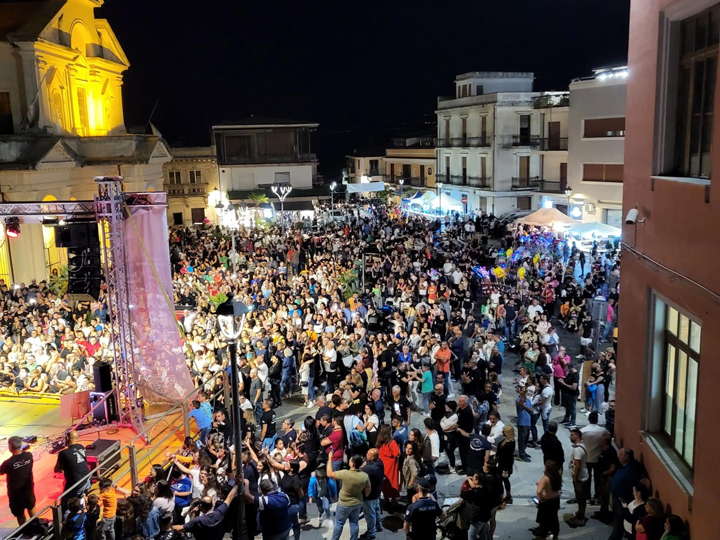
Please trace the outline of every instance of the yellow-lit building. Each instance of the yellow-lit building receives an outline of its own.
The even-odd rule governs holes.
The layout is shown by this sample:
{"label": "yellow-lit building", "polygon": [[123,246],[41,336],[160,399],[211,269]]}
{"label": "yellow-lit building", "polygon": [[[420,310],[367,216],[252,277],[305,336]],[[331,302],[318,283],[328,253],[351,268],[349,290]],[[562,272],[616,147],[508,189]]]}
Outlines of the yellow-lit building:
{"label": "yellow-lit building", "polygon": [[386,180],[389,184],[399,185],[399,180],[403,178],[403,188],[413,188],[417,189],[430,188],[435,189],[436,161],[434,137],[428,137],[397,138],[393,140],[394,145],[386,149],[386,155],[384,161]]}
{"label": "yellow-lit building", "polygon": [[[94,10],[103,4],[103,0],[47,0],[49,1],[0,3],[0,195],[3,201],[88,200],[96,193],[95,176],[124,176],[126,191],[158,191],[163,189],[163,164],[172,158],[168,147],[160,136],[128,134],[124,122],[122,96],[123,73],[129,68],[129,62],[107,21],[95,18]],[[22,234],[16,239],[3,238],[0,248],[0,278],[17,282],[46,278],[52,266],[62,263],[62,255],[52,245],[52,231],[36,223],[24,223],[21,217]],[[12,269],[8,268],[8,259],[12,259]],[[8,245],[12,256],[8,257]]]}
{"label": "yellow-lit building", "polygon": [[164,188],[168,196],[168,223],[173,226],[191,225],[195,223],[202,223],[206,217],[215,222],[216,216],[215,208],[209,204],[209,196],[212,191],[219,188],[216,152],[213,145],[203,147],[178,147],[172,148],[173,159],[163,165],[164,180],[165,184]]}

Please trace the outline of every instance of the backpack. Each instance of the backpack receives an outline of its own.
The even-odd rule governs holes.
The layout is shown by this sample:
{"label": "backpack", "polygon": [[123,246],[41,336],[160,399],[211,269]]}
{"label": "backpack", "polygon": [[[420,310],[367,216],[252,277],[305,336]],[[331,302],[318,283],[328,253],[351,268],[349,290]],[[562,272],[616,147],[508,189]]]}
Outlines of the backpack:
{"label": "backpack", "polygon": [[361,446],[367,442],[366,433],[358,431],[355,427],[350,432],[348,437],[351,447],[357,447]]}

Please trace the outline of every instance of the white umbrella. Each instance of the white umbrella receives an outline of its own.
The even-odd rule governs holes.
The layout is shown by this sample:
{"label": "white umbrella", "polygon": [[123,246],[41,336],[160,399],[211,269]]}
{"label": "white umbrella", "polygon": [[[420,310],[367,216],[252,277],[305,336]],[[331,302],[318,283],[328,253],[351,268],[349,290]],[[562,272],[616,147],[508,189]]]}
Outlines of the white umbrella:
{"label": "white umbrella", "polygon": [[571,224],[575,225],[580,224],[580,222],[565,214],[554,208],[542,208],[528,215],[517,220],[518,223],[550,227],[556,224]]}

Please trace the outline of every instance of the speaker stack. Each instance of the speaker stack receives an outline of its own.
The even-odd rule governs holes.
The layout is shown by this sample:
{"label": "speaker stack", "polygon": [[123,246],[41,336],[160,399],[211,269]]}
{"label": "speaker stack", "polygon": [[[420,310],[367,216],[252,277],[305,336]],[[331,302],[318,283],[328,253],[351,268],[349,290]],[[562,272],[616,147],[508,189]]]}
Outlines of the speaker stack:
{"label": "speaker stack", "polygon": [[[112,369],[110,364],[99,362],[93,365],[94,376],[95,392],[90,392],[90,405],[92,407],[101,400],[105,393],[113,389],[112,380]],[[117,405],[117,397],[115,393],[111,393],[103,404],[93,409],[93,415],[94,423],[102,425],[110,422],[119,420]]]}
{"label": "speaker stack", "polygon": [[84,221],[80,222],[71,222],[55,228],[55,243],[57,247],[67,248],[68,262],[68,287],[67,294],[69,302],[78,301],[89,301],[96,300],[99,296],[102,277],[101,268],[100,245],[97,229],[97,223],[93,222]]}

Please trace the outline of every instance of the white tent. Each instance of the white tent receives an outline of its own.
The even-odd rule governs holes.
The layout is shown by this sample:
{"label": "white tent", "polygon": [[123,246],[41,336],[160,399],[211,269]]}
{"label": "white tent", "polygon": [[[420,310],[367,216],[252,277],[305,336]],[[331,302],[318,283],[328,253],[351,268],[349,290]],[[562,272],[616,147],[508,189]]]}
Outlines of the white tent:
{"label": "white tent", "polygon": [[433,208],[439,208],[443,211],[451,211],[464,212],[464,206],[462,202],[447,195],[442,193],[438,196],[437,196],[431,201],[430,206]]}
{"label": "white tent", "polygon": [[346,185],[347,193],[358,193],[377,192],[385,190],[385,184],[382,182],[371,182],[369,183],[352,183]]}
{"label": "white tent", "polygon": [[567,224],[579,225],[580,222],[570,217],[553,207],[554,208],[542,208],[528,215],[517,220],[518,223],[530,224],[532,225],[552,227],[553,225],[560,224],[560,225]]}
{"label": "white tent", "polygon": [[589,223],[584,223],[576,225],[573,225],[567,229],[567,232],[575,235],[589,238],[593,236],[599,237],[620,236],[622,232],[620,228],[616,227],[600,222],[591,222]]}

